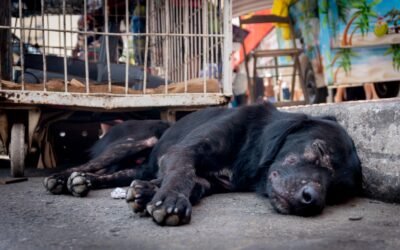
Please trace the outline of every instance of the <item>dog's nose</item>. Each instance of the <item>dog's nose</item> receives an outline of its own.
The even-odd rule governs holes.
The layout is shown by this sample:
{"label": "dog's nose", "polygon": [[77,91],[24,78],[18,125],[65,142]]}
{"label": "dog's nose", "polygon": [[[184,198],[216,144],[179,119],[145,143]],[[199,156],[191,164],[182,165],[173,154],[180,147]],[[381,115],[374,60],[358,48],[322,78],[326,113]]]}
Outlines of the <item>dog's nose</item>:
{"label": "dog's nose", "polygon": [[300,191],[300,202],[305,205],[310,205],[315,203],[318,199],[318,192],[312,186],[308,185],[305,185]]}
{"label": "dog's nose", "polygon": [[324,194],[319,186],[314,183],[308,183],[299,189],[297,193],[294,198],[295,198],[294,213],[299,215],[306,216],[310,216],[315,215],[321,212],[324,206]]}

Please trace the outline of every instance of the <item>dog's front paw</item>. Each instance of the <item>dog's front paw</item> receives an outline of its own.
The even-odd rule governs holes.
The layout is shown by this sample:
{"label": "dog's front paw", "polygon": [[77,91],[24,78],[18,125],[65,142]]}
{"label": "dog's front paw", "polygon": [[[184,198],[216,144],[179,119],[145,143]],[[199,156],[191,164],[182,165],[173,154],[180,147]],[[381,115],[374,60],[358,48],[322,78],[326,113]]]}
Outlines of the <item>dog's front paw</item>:
{"label": "dog's front paw", "polygon": [[167,193],[156,194],[152,201],[148,204],[146,208],[148,212],[153,218],[156,223],[160,225],[175,226],[186,224],[190,222],[191,216],[192,206],[188,198],[184,195],[180,193],[174,192],[165,192]]}
{"label": "dog's front paw", "polygon": [[131,184],[127,192],[126,199],[127,202],[129,206],[133,211],[135,213],[141,213],[144,215],[146,212],[145,207],[146,209],[146,206],[151,200],[156,192],[158,188],[155,184],[149,181],[135,180],[131,183]]}
{"label": "dog's front paw", "polygon": [[82,197],[86,196],[89,192],[90,191],[91,183],[88,177],[85,173],[75,172],[73,172],[70,176],[67,181],[67,187],[70,193],[74,196],[78,197]]}
{"label": "dog's front paw", "polygon": [[67,193],[66,181],[67,179],[65,176],[61,175],[55,175],[47,177],[43,180],[43,184],[46,190],[53,194],[60,194]]}

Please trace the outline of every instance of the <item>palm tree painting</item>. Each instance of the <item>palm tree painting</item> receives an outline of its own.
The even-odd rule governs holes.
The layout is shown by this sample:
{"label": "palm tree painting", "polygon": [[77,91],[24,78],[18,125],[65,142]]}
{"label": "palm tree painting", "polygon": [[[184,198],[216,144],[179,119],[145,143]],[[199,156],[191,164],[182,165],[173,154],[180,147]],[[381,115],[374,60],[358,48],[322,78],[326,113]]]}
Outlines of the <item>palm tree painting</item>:
{"label": "palm tree painting", "polygon": [[[324,69],[323,74],[324,80],[328,85],[335,84],[347,84],[360,83],[374,81],[384,81],[396,79],[400,79],[400,48],[398,32],[396,35],[396,27],[400,27],[400,0],[390,0],[385,1],[379,0],[318,0],[318,16],[321,29],[319,39]],[[301,3],[306,0],[300,0]]]}
{"label": "palm tree painting", "polygon": [[[335,22],[336,18],[329,20],[331,6],[332,4],[330,0],[322,0],[321,3],[320,8],[320,12],[324,18],[323,23],[324,27],[328,27],[328,24],[333,37],[336,37],[338,26],[338,22]],[[358,2],[358,0],[336,0],[335,5],[337,9],[337,18],[338,20],[346,25],[352,5],[353,2]]]}
{"label": "palm tree painting", "polygon": [[340,70],[342,68],[347,76],[350,73],[352,65],[351,59],[358,56],[352,49],[348,48],[342,48],[340,49],[339,49],[334,58],[331,64],[332,68],[336,63],[338,60],[338,64],[334,74],[334,82],[337,82],[337,76]]}
{"label": "palm tree painting", "polygon": [[395,33],[399,33],[400,31],[400,25],[397,24],[400,22],[400,10],[396,9],[393,9],[391,10],[383,17],[388,18],[389,23],[390,22],[393,23],[394,27],[394,29],[393,27]]}
{"label": "palm tree painting", "polygon": [[386,51],[385,55],[389,55],[392,54],[392,64],[394,69],[398,71],[400,71],[400,44],[394,44]]}
{"label": "palm tree painting", "polygon": [[[351,39],[353,34],[359,29],[363,37],[370,29],[370,17],[378,18],[378,14],[372,9],[382,1],[380,0],[375,0],[370,3],[367,2],[367,0],[361,0],[359,1],[352,1],[350,5],[355,11],[347,23],[343,33],[342,46],[350,46],[352,43]],[[356,25],[356,26],[352,32],[349,39],[348,34],[353,23]]]}
{"label": "palm tree painting", "polygon": [[349,13],[352,2],[354,2],[354,0],[352,1],[344,0],[337,0],[336,3],[338,10],[338,14],[339,20],[346,24],[347,20],[348,14]]}

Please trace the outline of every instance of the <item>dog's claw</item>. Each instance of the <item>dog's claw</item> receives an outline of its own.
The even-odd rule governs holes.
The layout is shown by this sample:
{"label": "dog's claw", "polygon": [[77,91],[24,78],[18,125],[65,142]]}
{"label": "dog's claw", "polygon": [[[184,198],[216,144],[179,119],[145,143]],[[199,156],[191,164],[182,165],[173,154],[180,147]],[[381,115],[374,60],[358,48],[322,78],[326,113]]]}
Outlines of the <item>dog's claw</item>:
{"label": "dog's claw", "polygon": [[146,208],[147,211],[151,216],[153,212],[155,207],[152,205],[147,205]]}
{"label": "dog's claw", "polygon": [[131,184],[127,191],[126,200],[129,205],[133,211],[135,213],[139,213],[146,212],[146,206],[149,201],[153,198],[156,188],[156,186],[150,182],[146,181],[136,180],[134,180]]}
{"label": "dog's claw", "polygon": [[164,209],[160,209],[158,210],[154,210],[152,214],[151,214],[154,220],[159,224],[160,224],[164,221],[164,217],[165,218],[167,214],[165,210]]}

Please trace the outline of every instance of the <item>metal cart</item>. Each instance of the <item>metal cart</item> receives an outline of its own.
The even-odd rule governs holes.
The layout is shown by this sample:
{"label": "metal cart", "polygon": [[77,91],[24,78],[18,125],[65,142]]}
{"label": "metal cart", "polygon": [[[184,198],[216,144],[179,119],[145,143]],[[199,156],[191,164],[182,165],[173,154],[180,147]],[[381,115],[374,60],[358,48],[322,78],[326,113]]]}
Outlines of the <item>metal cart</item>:
{"label": "metal cart", "polygon": [[[32,150],[33,141],[39,143],[47,137],[45,131],[52,122],[69,117],[74,111],[118,112],[156,110],[162,119],[174,119],[174,111],[226,104],[232,92],[230,63],[231,41],[231,0],[93,0],[76,1],[56,0],[13,0],[3,3],[0,20],[0,51],[6,52],[1,54],[0,115],[0,138],[11,163],[11,172],[13,176],[23,176],[25,159]],[[40,148],[39,166],[54,167],[54,163],[46,155],[46,148]]]}

